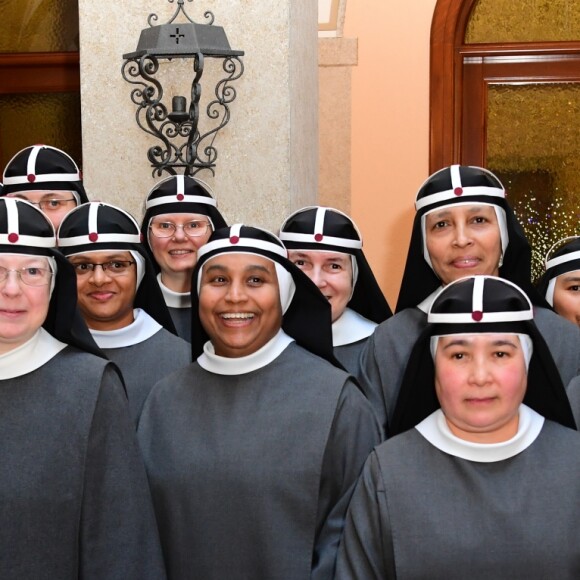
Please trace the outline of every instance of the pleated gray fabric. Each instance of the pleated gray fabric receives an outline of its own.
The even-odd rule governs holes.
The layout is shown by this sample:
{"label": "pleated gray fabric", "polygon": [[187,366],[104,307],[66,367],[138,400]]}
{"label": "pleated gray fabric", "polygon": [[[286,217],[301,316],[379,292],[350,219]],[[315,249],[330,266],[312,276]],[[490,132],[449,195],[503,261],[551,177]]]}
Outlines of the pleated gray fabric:
{"label": "pleated gray fabric", "polygon": [[5,580],[41,579],[163,579],[165,575],[150,493],[120,379],[110,363],[101,358],[67,347],[42,367],[23,376],[0,381],[0,454],[2,469],[0,480],[0,578]]}
{"label": "pleated gray fabric", "polygon": [[479,463],[461,459],[437,450],[414,429],[395,437],[378,447],[369,458],[351,502],[337,564],[337,579],[415,579],[478,580],[549,579],[570,580],[580,578],[580,541],[578,534],[580,511],[580,433],[546,420],[539,437],[523,452],[506,460],[489,463]]}
{"label": "pleated gray fabric", "polygon": [[158,332],[143,342],[120,348],[102,348],[103,353],[120,368],[125,382],[129,404],[130,414],[136,424],[144,402],[152,388],[158,381],[178,369],[187,365],[191,362],[191,345],[162,327]]}
{"label": "pleated gray fabric", "polygon": [[381,437],[368,402],[347,374],[292,342],[276,360],[253,372],[235,376],[217,375],[203,370],[197,362],[158,383],[145,404],[137,431],[152,490],[169,577],[175,579],[240,579],[297,580],[310,578],[313,559],[325,570],[318,577],[331,579],[346,508],[366,456]]}

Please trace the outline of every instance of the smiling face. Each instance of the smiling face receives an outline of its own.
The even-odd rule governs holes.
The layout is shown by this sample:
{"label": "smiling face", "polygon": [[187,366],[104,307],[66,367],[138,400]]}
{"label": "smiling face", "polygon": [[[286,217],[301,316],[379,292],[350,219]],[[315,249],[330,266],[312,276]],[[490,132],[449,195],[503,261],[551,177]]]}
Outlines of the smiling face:
{"label": "smiling face", "polygon": [[197,253],[200,247],[206,243],[212,232],[209,220],[206,215],[191,213],[173,213],[154,216],[149,223],[170,223],[180,226],[193,222],[202,222],[208,225],[201,236],[192,237],[185,235],[183,227],[176,227],[174,235],[169,237],[158,237],[152,234],[151,226],[148,231],[148,240],[155,259],[160,268],[163,283],[169,288],[177,292],[185,292],[190,290],[191,276],[198,259]]}
{"label": "smiling face", "polygon": [[425,227],[426,245],[434,271],[444,285],[465,276],[480,275],[498,276],[501,253],[501,242],[499,226],[494,208],[490,206],[466,204],[447,206],[433,211],[425,216]]}
{"label": "smiling face", "polygon": [[257,351],[277,334],[282,324],[282,314],[278,281],[274,264],[271,260],[256,255],[237,253],[226,253],[210,259],[203,267],[199,295],[199,313],[201,322],[213,345],[217,355],[232,358],[236,358],[249,355]]}
{"label": "smiling face", "polygon": [[[3,354],[20,346],[31,339],[44,322],[48,312],[50,297],[50,284],[39,286],[31,286],[24,283],[19,279],[16,272],[9,272],[6,280],[0,282],[0,353]],[[12,270],[26,268],[49,268],[47,258],[22,255],[0,255],[0,267]]]}
{"label": "smiling face", "polygon": [[83,267],[84,264],[95,263],[103,263],[119,261],[135,262],[130,251],[104,251],[84,253],[72,256],[68,259],[75,267],[77,275],[78,306],[89,329],[109,331],[126,327],[134,321],[133,310],[133,305],[136,293],[136,282],[137,278],[136,267],[134,263],[121,275],[111,275],[111,269],[104,270],[99,266],[95,267],[93,271]]}
{"label": "smiling face", "polygon": [[28,201],[38,206],[51,221],[56,231],[64,218],[68,212],[77,206],[76,198],[71,191],[53,191],[45,190],[43,191],[25,191],[8,194],[7,197],[11,197]]}
{"label": "smiling face", "polygon": [[299,250],[289,250],[289,259],[307,275],[317,286],[323,295],[330,301],[332,322],[338,320],[345,310],[352,294],[352,281],[353,277],[351,256],[343,253]]}
{"label": "smiling face", "polygon": [[557,277],[554,288],[553,304],[556,312],[563,317],[580,326],[580,270],[576,270],[561,275]]}
{"label": "smiling face", "polygon": [[458,437],[469,441],[483,443],[494,443],[508,440],[517,433],[519,415],[518,411],[525,394],[527,383],[527,374],[523,352],[518,336],[511,334],[446,335],[439,338],[435,358],[435,386],[438,399],[450,430]]}

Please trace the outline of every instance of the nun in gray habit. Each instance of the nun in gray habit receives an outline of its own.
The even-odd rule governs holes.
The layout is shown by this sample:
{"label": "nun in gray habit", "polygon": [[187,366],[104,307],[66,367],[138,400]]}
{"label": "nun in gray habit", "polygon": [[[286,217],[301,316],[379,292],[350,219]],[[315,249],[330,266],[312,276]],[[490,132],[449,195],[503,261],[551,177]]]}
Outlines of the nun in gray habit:
{"label": "nun in gray habit", "polygon": [[262,229],[239,225],[217,230],[199,252],[199,260],[194,273],[192,350],[195,362],[158,383],[145,403],[137,431],[152,491],[169,578],[294,580],[332,577],[347,505],[364,460],[380,439],[379,427],[368,402],[348,374],[333,365],[329,305],[313,283],[287,259],[286,250],[278,238]]}
{"label": "nun in gray habit", "polygon": [[312,279],[331,304],[334,355],[347,370],[357,377],[360,372],[359,360],[361,351],[378,324],[388,319],[393,314],[362,251],[363,243],[362,236],[353,220],[344,213],[332,208],[316,206],[309,206],[296,211],[287,218],[280,229],[280,238],[288,250],[290,259]]}
{"label": "nun in gray habit", "polygon": [[145,472],[139,453],[122,382],[115,366],[101,356],[76,309],[76,288],[74,270],[55,248],[54,227],[41,211],[25,201],[2,197],[0,201],[0,354],[0,495],[2,506],[0,513],[0,578],[5,579],[59,578],[157,580],[165,577],[161,550]]}
{"label": "nun in gray habit", "polygon": [[69,212],[61,224],[58,234],[58,245],[63,254],[72,262],[76,272],[79,307],[95,341],[104,354],[120,368],[126,385],[131,415],[136,423],[143,404],[150,390],[156,382],[179,367],[186,366],[191,361],[189,344],[178,337],[155,277],[153,267],[141,242],[139,226],[130,214],[112,205],[99,202],[91,202],[80,206]]}
{"label": "nun in gray habit", "polygon": [[157,279],[179,337],[189,342],[191,338],[191,276],[197,260],[197,252],[202,245],[206,243],[213,231],[226,226],[225,220],[217,208],[217,201],[212,195],[209,186],[199,179],[190,176],[176,175],[164,179],[156,184],[148,194],[145,205],[145,212],[141,226],[142,241],[157,273]]}
{"label": "nun in gray habit", "polygon": [[373,451],[366,463],[350,505],[337,564],[337,579],[408,579],[412,578],[479,579],[545,578],[574,579],[580,578],[580,541],[577,530],[580,517],[580,440],[557,368],[542,337],[534,324],[532,303],[516,285],[499,278],[477,276],[450,283],[434,300],[428,315],[428,324],[413,350],[393,417],[391,438]]}
{"label": "nun in gray habit", "polygon": [[361,355],[361,384],[388,435],[391,430],[389,425],[410,353],[418,337],[426,325],[429,306],[441,287],[456,279],[470,275],[494,275],[514,282],[527,294],[535,308],[535,323],[549,346],[565,385],[580,372],[580,329],[555,313],[531,283],[531,249],[523,230],[507,201],[504,187],[494,174],[484,168],[454,165],[443,169],[430,176],[419,189],[415,205],[417,209],[406,264],[395,315],[380,325],[369,339]]}

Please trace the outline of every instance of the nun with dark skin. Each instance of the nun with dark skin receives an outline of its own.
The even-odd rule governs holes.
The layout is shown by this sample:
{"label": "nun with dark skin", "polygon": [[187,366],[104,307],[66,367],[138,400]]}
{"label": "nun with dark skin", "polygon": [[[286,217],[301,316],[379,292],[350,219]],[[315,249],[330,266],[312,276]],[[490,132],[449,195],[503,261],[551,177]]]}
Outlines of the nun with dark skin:
{"label": "nun with dark skin", "polygon": [[69,212],[60,226],[57,239],[59,248],[73,266],[76,274],[78,301],[80,310],[93,338],[106,356],[118,365],[125,380],[131,415],[136,423],[144,401],[155,383],[178,368],[185,366],[191,361],[189,344],[175,334],[173,323],[158,286],[152,265],[140,241],[139,226],[129,213],[112,205],[99,202],[91,202],[80,206]]}
{"label": "nun with dark skin", "polygon": [[580,577],[580,543],[577,532],[580,515],[580,441],[560,376],[545,342],[534,323],[532,303],[517,286],[501,278],[476,276],[449,283],[435,299],[428,312],[428,323],[412,351],[392,421],[392,437],[371,452],[350,504],[338,559],[337,580],[415,578],[475,579],[554,578],[571,580]]}
{"label": "nun with dark skin", "polygon": [[143,242],[157,272],[157,280],[179,336],[189,342],[191,338],[191,285],[192,273],[197,262],[199,248],[205,244],[213,231],[226,226],[226,222],[217,208],[217,203],[208,185],[200,180],[189,176],[178,175],[169,177],[157,183],[148,194],[145,205],[145,214],[142,221],[141,230]]}
{"label": "nun with dark skin", "polygon": [[309,206],[296,211],[287,218],[280,229],[280,238],[288,250],[290,260],[295,264],[314,282],[331,305],[334,355],[346,369],[356,377],[360,374],[359,364],[360,354],[366,342],[377,326],[393,314],[362,251],[363,242],[361,234],[353,220],[344,213],[332,208],[317,206]]}
{"label": "nun with dark skin", "polygon": [[580,373],[580,329],[554,312],[531,283],[531,249],[524,233],[506,199],[505,189],[495,175],[484,168],[454,165],[441,170],[429,177],[419,190],[415,204],[417,209],[406,264],[395,315],[380,325],[369,339],[362,352],[360,381],[388,436],[391,431],[389,425],[411,350],[426,324],[426,314],[433,299],[440,288],[462,277],[470,275],[495,275],[514,282],[527,294],[535,308],[535,323],[549,346],[565,385]]}
{"label": "nun with dark skin", "polygon": [[277,237],[263,230],[238,224],[215,232],[201,249],[193,278],[192,315],[192,347],[194,363],[156,384],[145,404],[138,426],[138,438],[148,473],[169,577],[175,580],[198,578],[209,580],[261,578],[272,580],[332,579],[346,509],[363,462],[382,436],[370,405],[349,374],[334,366],[330,325],[330,306],[313,283],[287,259],[287,251]]}
{"label": "nun with dark skin", "polygon": [[55,248],[54,227],[41,211],[26,201],[2,197],[0,206],[0,458],[3,468],[0,477],[0,495],[2,502],[0,513],[0,577],[4,579],[58,578],[159,580],[166,577],[147,479],[136,441],[122,381],[117,368],[101,355],[76,309],[75,275],[72,267]]}

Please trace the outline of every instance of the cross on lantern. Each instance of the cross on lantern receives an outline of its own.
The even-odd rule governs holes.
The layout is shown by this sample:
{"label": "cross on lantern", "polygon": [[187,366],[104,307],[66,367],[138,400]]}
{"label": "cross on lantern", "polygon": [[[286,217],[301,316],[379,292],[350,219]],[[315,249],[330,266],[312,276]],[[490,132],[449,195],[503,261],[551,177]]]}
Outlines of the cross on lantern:
{"label": "cross on lantern", "polygon": [[184,38],[185,36],[184,34],[180,34],[179,32],[179,28],[177,26],[175,34],[172,34],[169,36],[176,39],[176,44],[179,44],[179,40],[180,38]]}

